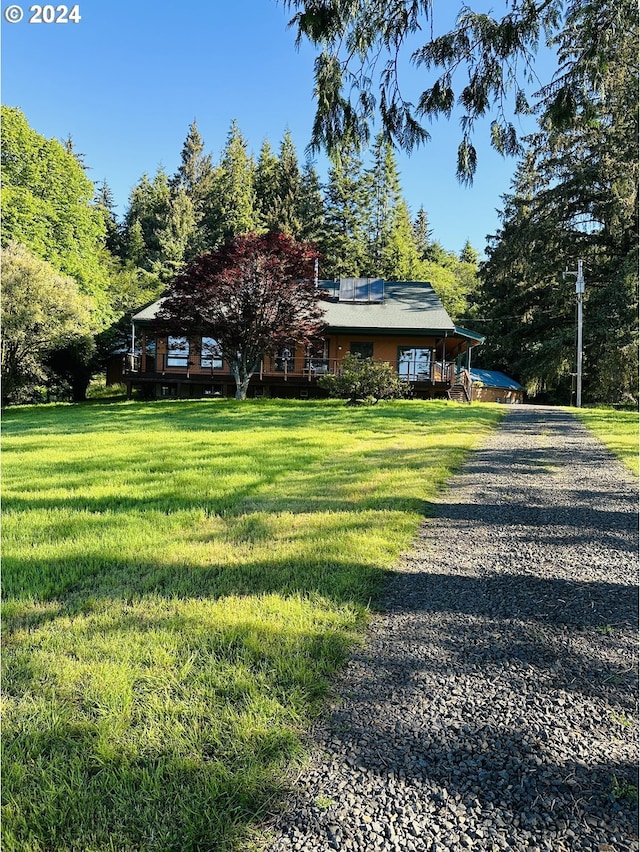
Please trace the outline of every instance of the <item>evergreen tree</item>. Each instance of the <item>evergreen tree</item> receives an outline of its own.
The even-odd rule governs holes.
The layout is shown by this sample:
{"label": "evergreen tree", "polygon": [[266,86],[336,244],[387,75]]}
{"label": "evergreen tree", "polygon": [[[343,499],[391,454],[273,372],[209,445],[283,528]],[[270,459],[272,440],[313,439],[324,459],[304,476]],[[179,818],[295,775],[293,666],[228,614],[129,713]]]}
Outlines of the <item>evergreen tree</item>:
{"label": "evergreen tree", "polygon": [[115,204],[113,194],[105,178],[96,188],[94,199],[94,204],[103,218],[105,229],[105,246],[109,252],[115,256],[120,256],[122,252],[122,237],[115,212]]}
{"label": "evergreen tree", "polygon": [[[637,4],[626,0],[546,0],[537,4],[531,0],[511,0],[501,17],[464,6],[450,31],[438,32],[435,25],[446,16],[435,17],[432,0],[373,0],[351,3],[286,0],[286,5],[297,10],[291,23],[297,25],[299,42],[306,37],[319,51],[315,61],[316,114],[312,134],[312,146],[332,152],[347,139],[368,143],[371,125],[379,116],[385,133],[408,151],[431,137],[424,126],[425,118],[450,117],[455,107],[461,111],[462,138],[458,150],[458,177],[464,182],[472,179],[478,158],[473,142],[474,123],[494,111],[490,127],[491,144],[502,154],[518,154],[519,146],[516,130],[508,115],[532,112],[525,90],[535,79],[532,62],[539,45],[560,31],[582,33],[580,49],[560,55],[560,73],[553,85],[555,92],[548,115],[554,124],[579,113],[591,99],[584,86],[605,95],[611,51],[638,27],[629,17],[629,8],[637,19]],[[411,101],[404,97],[401,79],[402,68],[411,61],[425,76],[426,89]],[[425,43],[416,49],[413,35],[418,32],[431,33]]]}
{"label": "evergreen tree", "polygon": [[195,118],[189,128],[180,156],[180,164],[176,173],[170,181],[171,189],[182,189],[190,198],[196,213],[202,212],[202,207],[211,190],[213,175],[213,169],[211,155],[204,153],[204,144],[197,127]]}
{"label": "evergreen tree", "polygon": [[454,275],[460,291],[464,296],[465,303],[460,308],[455,315],[458,321],[464,316],[465,320],[473,321],[479,283],[479,262],[480,256],[468,239],[460,253],[459,260],[453,269]]}
{"label": "evergreen tree", "polygon": [[368,202],[368,261],[363,273],[372,276],[380,275],[388,280],[410,280],[417,275],[419,256],[413,232],[410,212],[402,193],[398,166],[392,145],[381,134],[376,137],[371,154],[372,161],[365,174]]}
{"label": "evergreen tree", "polygon": [[421,271],[419,254],[415,243],[410,212],[405,200],[401,199],[395,205],[391,214],[391,228],[382,251],[379,267],[381,276],[388,280],[406,281],[415,280],[421,277]]}
{"label": "evergreen tree", "polygon": [[369,227],[369,254],[371,275],[382,274],[383,256],[391,234],[393,218],[393,212],[401,197],[399,174],[391,146],[380,133],[375,139],[371,154],[373,163],[366,171],[366,180],[368,195],[370,200],[369,209],[370,216]]}
{"label": "evergreen tree", "polygon": [[154,265],[154,270],[161,280],[169,280],[180,270],[188,258],[189,248],[193,246],[196,241],[196,217],[192,199],[186,188],[179,187],[172,190],[166,212],[165,221],[156,233],[158,244],[158,257]]}
{"label": "evergreen tree", "polygon": [[300,238],[305,241],[310,241],[322,248],[326,235],[325,212],[325,203],[319,176],[312,162],[307,161],[303,167],[300,185],[300,191],[297,215],[300,222]]}
{"label": "evergreen tree", "polygon": [[61,143],[66,153],[73,157],[84,171],[88,171],[88,167],[85,162],[85,154],[77,151],[71,133],[69,133],[65,139]]}
{"label": "evergreen tree", "polygon": [[287,130],[280,146],[278,165],[278,230],[298,239],[301,228],[298,212],[300,204],[301,178],[296,151],[289,131]]}
{"label": "evergreen tree", "polygon": [[467,240],[463,248],[460,253],[460,262],[467,263],[477,266],[479,259],[479,254],[467,238]]}
{"label": "evergreen tree", "polygon": [[266,138],[262,145],[256,165],[254,186],[255,186],[257,216],[260,228],[269,232],[278,231],[279,211],[279,162],[271,147],[270,143]]}
{"label": "evergreen tree", "polygon": [[[159,236],[165,227],[169,213],[170,203],[169,179],[163,168],[159,166],[152,182],[145,173],[131,192],[128,209],[125,215],[123,240],[127,258],[144,269],[150,271],[162,264],[162,249]],[[145,248],[140,251],[140,234]]]}
{"label": "evergreen tree", "polygon": [[136,217],[125,230],[123,237],[123,258],[135,267],[143,268],[146,260],[146,246],[142,226],[140,220]]}
{"label": "evergreen tree", "polygon": [[413,222],[413,234],[414,240],[420,260],[430,259],[430,249],[433,231],[429,226],[428,216],[423,206],[421,206]]}
{"label": "evergreen tree", "polygon": [[324,267],[327,277],[359,277],[368,264],[367,251],[367,190],[363,172],[363,165],[354,145],[345,145],[338,153],[333,156],[326,193],[326,215],[327,233],[324,245],[326,256]]}
{"label": "evergreen tree", "polygon": [[255,231],[259,226],[259,216],[257,211],[254,185],[255,163],[248,151],[248,146],[234,118],[231,125],[220,163],[214,175],[213,187],[209,202],[206,218],[212,246],[218,246],[228,241],[234,236]]}
{"label": "evergreen tree", "polygon": [[[182,258],[188,260],[200,253],[210,246],[211,240],[206,224],[207,211],[211,201],[214,183],[214,171],[211,155],[204,153],[204,145],[195,118],[190,127],[180,155],[180,164],[176,173],[170,181],[170,209],[163,227],[164,241],[169,240],[173,247],[168,249],[171,256],[170,265],[176,263],[176,244],[183,244]],[[187,222],[191,222],[188,233],[184,233]],[[176,229],[184,231],[181,236],[177,236]]]}

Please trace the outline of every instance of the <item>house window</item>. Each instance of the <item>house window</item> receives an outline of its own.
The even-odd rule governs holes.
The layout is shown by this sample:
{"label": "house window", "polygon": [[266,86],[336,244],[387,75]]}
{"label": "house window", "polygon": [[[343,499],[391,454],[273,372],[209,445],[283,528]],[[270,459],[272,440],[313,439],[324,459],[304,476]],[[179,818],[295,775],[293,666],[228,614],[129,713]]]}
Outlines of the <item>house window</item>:
{"label": "house window", "polygon": [[218,345],[216,339],[209,337],[202,337],[200,343],[200,368],[222,369],[223,364]]}
{"label": "house window", "polygon": [[187,368],[189,359],[189,343],[187,337],[177,336],[169,336],[167,342],[167,367],[180,367]]}
{"label": "house window", "polygon": [[416,348],[412,347],[398,347],[398,372],[401,377],[410,380],[428,380],[430,376],[431,352],[429,349]]}
{"label": "house window", "polygon": [[350,342],[350,353],[359,357],[363,360],[367,358],[373,358],[374,345],[373,342]]}

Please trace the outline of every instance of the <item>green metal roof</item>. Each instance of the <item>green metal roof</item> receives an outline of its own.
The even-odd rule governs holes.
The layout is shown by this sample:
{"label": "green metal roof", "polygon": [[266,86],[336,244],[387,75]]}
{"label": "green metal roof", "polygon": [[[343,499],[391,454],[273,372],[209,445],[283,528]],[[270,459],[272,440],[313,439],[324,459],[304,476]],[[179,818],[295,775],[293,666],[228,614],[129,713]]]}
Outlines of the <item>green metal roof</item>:
{"label": "green metal roof", "polygon": [[454,333],[455,326],[429,282],[384,282],[384,300],[373,302],[341,301],[334,299],[321,302],[325,315],[327,326],[333,331],[343,330],[368,332],[391,333],[403,332],[413,334],[433,333],[442,335]]}
{"label": "green metal roof", "polygon": [[[455,326],[431,285],[426,282],[384,282],[384,299],[380,301],[340,301],[336,295],[320,301],[325,314],[327,329],[333,332],[392,334],[400,333],[417,336],[461,337],[476,345],[483,342],[484,336]],[[133,315],[132,321],[139,325],[152,324],[166,296],[162,296]],[[320,286],[337,293],[336,282],[319,281]]]}

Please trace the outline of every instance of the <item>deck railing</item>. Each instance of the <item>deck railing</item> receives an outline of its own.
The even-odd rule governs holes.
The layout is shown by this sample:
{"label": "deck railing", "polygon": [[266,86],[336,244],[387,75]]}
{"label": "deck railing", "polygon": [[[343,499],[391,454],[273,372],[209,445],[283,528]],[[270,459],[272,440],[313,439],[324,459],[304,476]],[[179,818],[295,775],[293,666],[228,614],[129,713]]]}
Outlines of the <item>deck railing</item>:
{"label": "deck railing", "polygon": [[[203,364],[198,356],[193,356],[162,353],[157,355],[128,353],[123,356],[123,372],[126,377],[136,374],[183,376],[191,378],[228,375],[230,371],[218,358]],[[332,373],[340,374],[342,359],[310,356],[283,357],[279,356],[265,356],[261,361],[257,374],[262,381],[266,377],[279,377],[286,381],[290,378],[304,379],[311,382],[321,376]],[[458,381],[464,382],[470,396],[471,388],[471,380],[466,370],[456,370],[456,363],[435,361],[426,362],[422,359],[408,361],[404,360],[391,362],[401,377],[410,382],[453,385]]]}
{"label": "deck railing", "polygon": [[466,369],[462,369],[458,371],[457,378],[457,382],[463,386],[465,391],[466,396],[468,401],[471,401],[473,397],[473,385],[471,377],[469,371]]}

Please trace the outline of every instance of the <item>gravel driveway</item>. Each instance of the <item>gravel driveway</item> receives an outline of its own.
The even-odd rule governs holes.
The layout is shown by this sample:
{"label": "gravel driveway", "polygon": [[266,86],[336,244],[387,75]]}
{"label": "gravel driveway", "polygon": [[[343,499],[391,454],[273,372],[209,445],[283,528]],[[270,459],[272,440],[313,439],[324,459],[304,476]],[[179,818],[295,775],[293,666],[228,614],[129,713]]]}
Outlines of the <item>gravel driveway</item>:
{"label": "gravel driveway", "polygon": [[341,850],[429,850],[528,850],[618,852],[637,849],[637,751],[638,483],[570,413],[555,409],[518,405],[453,480],[437,506],[437,518],[425,521],[415,546],[389,585],[381,616],[374,618],[365,646],[356,651],[338,684],[327,723],[314,732],[314,760],[294,782],[296,792],[273,827],[271,852]]}

